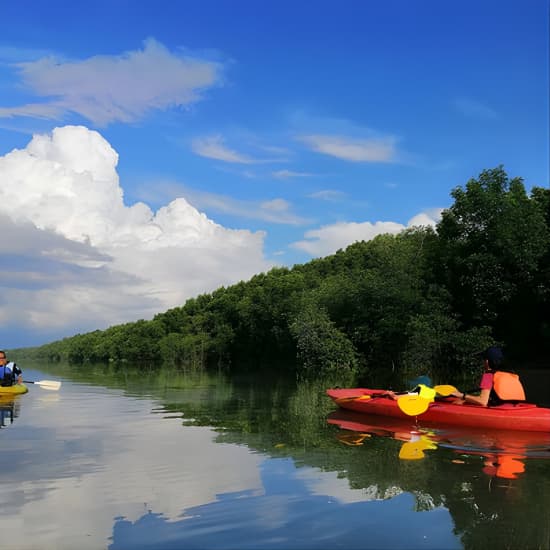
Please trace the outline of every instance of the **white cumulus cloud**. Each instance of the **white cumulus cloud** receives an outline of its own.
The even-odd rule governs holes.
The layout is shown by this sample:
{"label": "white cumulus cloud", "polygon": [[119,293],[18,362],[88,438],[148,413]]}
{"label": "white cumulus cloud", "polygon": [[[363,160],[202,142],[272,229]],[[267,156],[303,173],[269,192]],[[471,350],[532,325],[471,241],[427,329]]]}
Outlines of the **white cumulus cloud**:
{"label": "white cumulus cloud", "polygon": [[335,253],[339,249],[343,249],[357,241],[368,241],[380,234],[388,233],[396,234],[408,227],[417,226],[435,226],[441,214],[441,209],[422,213],[415,216],[405,225],[389,221],[377,221],[373,223],[368,221],[359,223],[355,222],[341,222],[310,230],[305,233],[305,239],[291,244],[292,247],[305,252],[314,257],[321,257]]}
{"label": "white cumulus cloud", "polygon": [[271,267],[263,256],[264,232],[227,229],[213,222],[182,198],[177,198],[154,213],[144,202],[125,206],[116,168],[119,156],[101,135],[84,127],[67,126],[57,128],[49,135],[35,135],[25,149],[14,150],[0,158],[0,228],[2,232],[0,251],[8,261],[0,279],[0,320],[10,319],[28,330],[37,332],[56,328],[64,335],[140,318],[148,318],[155,313],[183,303],[187,298],[245,279]]}

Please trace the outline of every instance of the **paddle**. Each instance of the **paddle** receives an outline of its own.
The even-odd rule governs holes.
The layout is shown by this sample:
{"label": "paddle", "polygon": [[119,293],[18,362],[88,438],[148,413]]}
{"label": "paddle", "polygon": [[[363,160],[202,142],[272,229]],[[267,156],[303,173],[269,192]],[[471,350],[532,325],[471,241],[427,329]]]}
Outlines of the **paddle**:
{"label": "paddle", "polygon": [[371,398],[371,396],[367,394],[363,394],[363,395],[337,398],[335,401],[337,402],[335,403],[343,403],[356,400],[367,400]]}
{"label": "paddle", "polygon": [[[353,401],[364,401],[377,398],[384,397],[388,397],[391,395],[385,391],[380,393],[372,394],[364,394],[353,396],[337,398],[335,401],[337,403],[343,403]],[[393,395],[400,395],[405,394],[408,392],[398,392]]]}
{"label": "paddle", "polygon": [[[397,398],[397,403],[402,412],[410,416],[417,416],[425,412],[428,408],[430,403],[435,400],[437,390],[424,384],[417,384],[418,393],[401,392],[394,395],[398,395],[401,393],[401,397]],[[364,394],[356,396],[342,397],[335,401],[340,404],[353,401],[364,401],[379,397],[386,397],[390,395],[386,392],[382,392],[377,394]],[[457,390],[453,386],[440,386],[441,391],[449,391],[448,395]]]}
{"label": "paddle", "polygon": [[61,385],[61,382],[57,381],[48,380],[34,381],[24,380],[23,382],[25,383],[34,384],[39,386],[45,389],[50,390],[56,391],[60,389]]}
{"label": "paddle", "polygon": [[417,416],[425,412],[428,408],[430,403],[434,401],[436,393],[436,389],[420,384],[418,393],[410,393],[398,398],[397,403],[401,411],[410,416]]}
{"label": "paddle", "polygon": [[447,397],[458,392],[457,388],[449,384],[441,385],[437,385],[432,388],[419,384],[420,392],[417,394],[409,394],[398,399],[398,407],[406,414],[412,416],[416,416],[425,412],[428,408],[430,403],[434,401],[436,394],[442,397]]}
{"label": "paddle", "polygon": [[[434,390],[442,397],[447,397],[455,393],[462,393],[455,387],[446,383],[445,385],[438,385],[434,386]],[[475,388],[464,391],[468,394],[475,392],[479,392],[479,388]]]}
{"label": "paddle", "polygon": [[445,397],[449,396],[456,392],[458,392],[457,388],[451,385],[447,384],[443,385],[438,385],[434,386],[434,389],[440,396]]}
{"label": "paddle", "polygon": [[423,413],[429,408],[429,404],[433,401],[422,397],[418,394],[408,394],[401,397],[397,400],[397,404],[401,411],[410,416],[417,416]]}

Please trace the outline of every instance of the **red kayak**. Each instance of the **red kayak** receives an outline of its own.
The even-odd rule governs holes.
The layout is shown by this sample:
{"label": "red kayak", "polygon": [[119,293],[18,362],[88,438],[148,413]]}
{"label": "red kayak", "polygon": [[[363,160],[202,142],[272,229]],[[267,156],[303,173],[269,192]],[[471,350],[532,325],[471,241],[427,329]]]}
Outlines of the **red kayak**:
{"label": "red kayak", "polygon": [[[430,404],[428,410],[417,417],[421,423],[457,425],[467,427],[527,431],[550,432],[550,409],[527,403],[507,403],[496,406],[485,407],[469,404],[453,404],[453,398],[442,398]],[[411,418],[401,411],[396,401],[387,395],[387,391],[363,388],[352,388],[350,389],[328,389],[327,394],[342,408],[372,415],[378,415],[396,418]]]}

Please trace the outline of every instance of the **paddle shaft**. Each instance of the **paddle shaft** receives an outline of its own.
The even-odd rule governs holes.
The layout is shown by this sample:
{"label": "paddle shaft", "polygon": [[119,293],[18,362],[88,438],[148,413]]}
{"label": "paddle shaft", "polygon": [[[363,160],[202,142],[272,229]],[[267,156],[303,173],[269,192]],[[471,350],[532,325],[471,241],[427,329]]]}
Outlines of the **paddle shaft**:
{"label": "paddle shaft", "polygon": [[[341,402],[357,400],[368,400],[376,398],[385,397],[389,397],[392,395],[388,392],[383,392],[385,393],[369,394],[365,393],[365,394],[358,395],[346,397],[337,398],[337,402]],[[393,392],[393,395],[404,395],[410,392],[406,391],[402,392]]]}
{"label": "paddle shaft", "polygon": [[[418,394],[411,394],[402,396],[398,400],[398,405],[401,411],[410,416],[419,416],[428,410],[430,403],[432,403],[436,397],[436,395],[429,395],[425,397],[422,396],[422,391]],[[458,391],[457,389],[450,385],[442,385],[433,387],[434,391],[439,393],[443,397],[449,396]]]}

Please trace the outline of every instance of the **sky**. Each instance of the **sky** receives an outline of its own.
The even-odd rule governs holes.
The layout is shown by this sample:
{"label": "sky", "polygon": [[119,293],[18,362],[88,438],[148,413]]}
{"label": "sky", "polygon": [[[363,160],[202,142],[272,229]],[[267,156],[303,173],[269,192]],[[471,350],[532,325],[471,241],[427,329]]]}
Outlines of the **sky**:
{"label": "sky", "polygon": [[527,189],[549,184],[549,0],[465,0],[459,3],[436,0],[315,0],[264,2],[241,0],[115,0],[75,1],[0,0],[0,349],[37,345],[72,335],[153,316],[198,295],[248,279],[275,266],[291,266],[335,253],[356,241],[418,225],[434,225],[452,202],[450,192],[484,170],[502,165],[510,177],[523,177]]}

